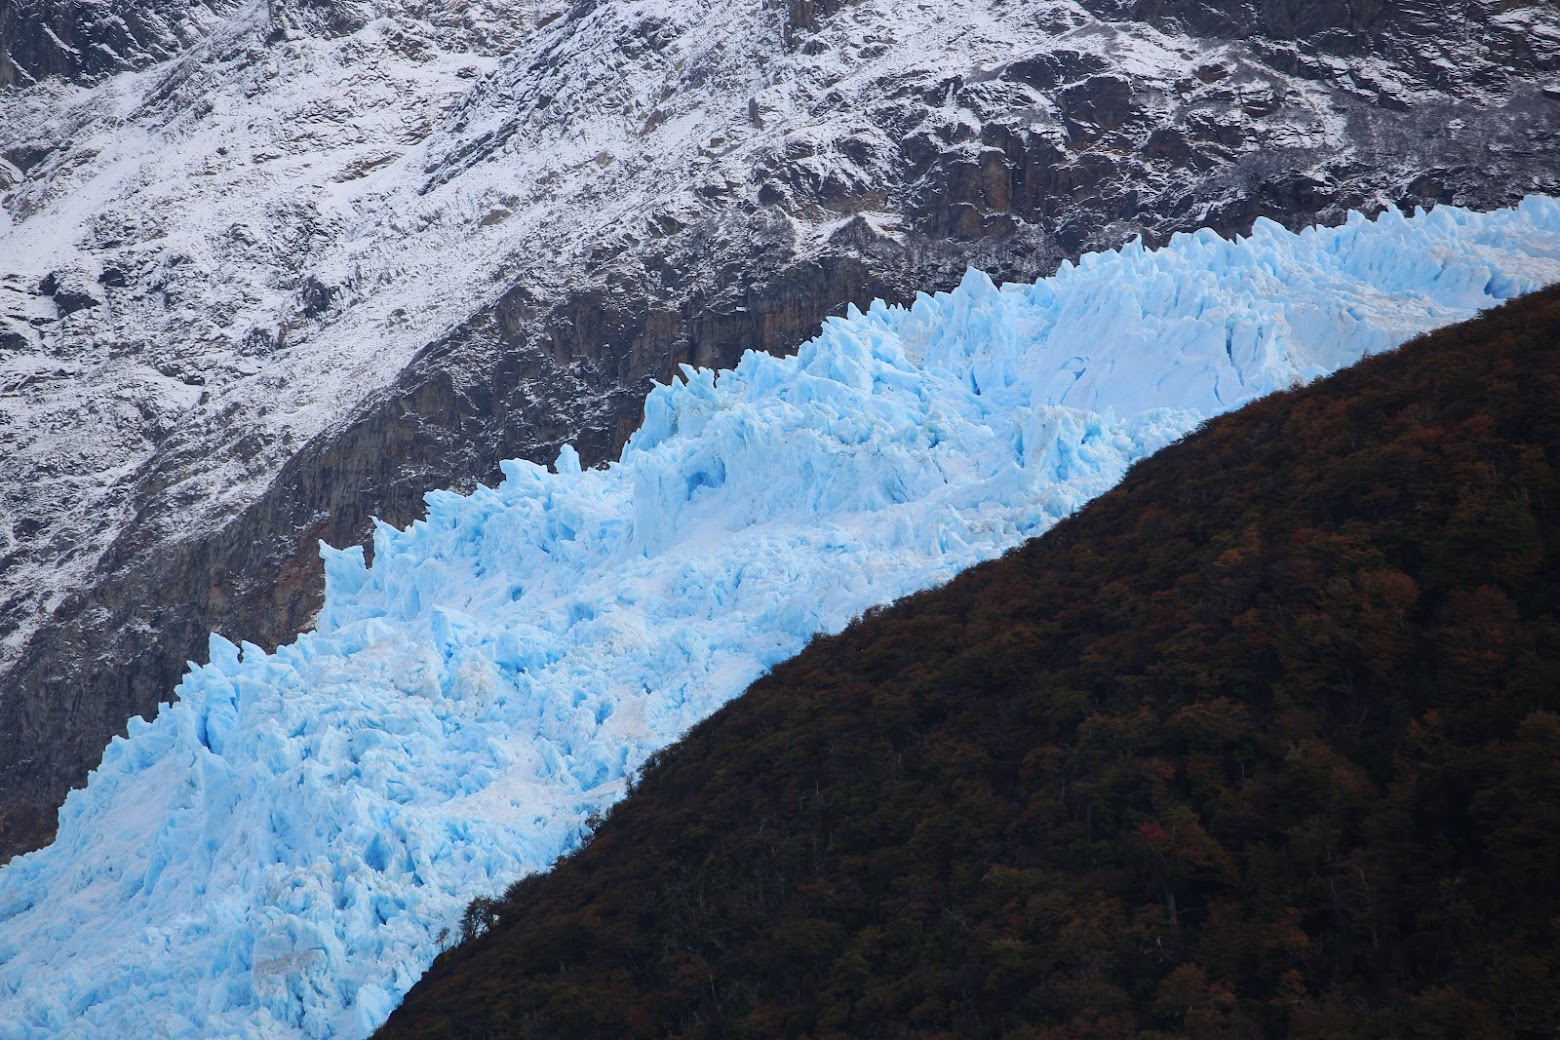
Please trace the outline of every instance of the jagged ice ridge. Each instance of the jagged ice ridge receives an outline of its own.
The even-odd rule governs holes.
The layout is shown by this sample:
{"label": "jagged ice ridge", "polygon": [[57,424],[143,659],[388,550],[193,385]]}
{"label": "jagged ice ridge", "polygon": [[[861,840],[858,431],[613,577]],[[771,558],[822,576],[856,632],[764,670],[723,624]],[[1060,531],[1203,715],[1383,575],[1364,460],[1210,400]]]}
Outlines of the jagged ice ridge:
{"label": "jagged ice ridge", "polygon": [[505,464],[503,484],[467,495],[430,493],[428,518],[403,531],[380,527],[371,569],[360,549],[324,550],[328,594],[315,631],[270,654],[212,636],[210,664],[193,668],[153,723],[136,718],[62,810],[57,843],[0,869],[0,1037],[247,1036],[363,1037],[377,1027],[443,945],[467,902],[547,865],[581,841],[585,818],[621,797],[635,768],[820,631],[836,631],[866,608],[933,585],[1042,531],[1118,481],[1128,466],[1213,415],[1560,279],[1560,201],[1532,197],[1516,209],[1481,215],[1451,208],[1292,234],[1269,222],[1236,243],[1200,232],[1152,253],[1138,247],[1089,257],[1036,284],[999,287],[972,271],[955,292],[831,320],[793,359],[749,353],[732,372],[697,371],[649,396],[644,422],[613,466],[586,472],[567,448],[552,472],[522,461]]}

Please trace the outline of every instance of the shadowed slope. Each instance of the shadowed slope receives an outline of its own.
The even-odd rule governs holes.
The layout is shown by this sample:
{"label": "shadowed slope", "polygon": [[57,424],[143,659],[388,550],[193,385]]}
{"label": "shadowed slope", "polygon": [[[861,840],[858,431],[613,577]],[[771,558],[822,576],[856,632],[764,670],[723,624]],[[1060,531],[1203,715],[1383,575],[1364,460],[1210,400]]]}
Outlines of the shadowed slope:
{"label": "shadowed slope", "polygon": [[381,1036],[1551,1036],[1560,1026],[1555,863],[1560,860],[1560,524],[1560,291],[1551,290],[1221,419],[1135,468],[1124,483],[1036,542],[812,645],[658,757],[584,850],[467,915],[476,939],[442,956]]}

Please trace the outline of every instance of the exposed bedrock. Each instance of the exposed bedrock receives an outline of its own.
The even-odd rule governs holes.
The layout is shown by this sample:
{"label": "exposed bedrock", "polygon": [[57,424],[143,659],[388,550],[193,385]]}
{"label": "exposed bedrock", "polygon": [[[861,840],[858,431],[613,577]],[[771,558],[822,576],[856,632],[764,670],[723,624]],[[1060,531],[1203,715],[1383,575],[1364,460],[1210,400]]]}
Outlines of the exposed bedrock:
{"label": "exposed bedrock", "polygon": [[143,67],[176,54],[204,35],[215,22],[239,6],[232,0],[145,0],[132,4],[110,4],[88,0],[0,0],[0,88],[28,86],[51,78],[89,82],[120,71]]}

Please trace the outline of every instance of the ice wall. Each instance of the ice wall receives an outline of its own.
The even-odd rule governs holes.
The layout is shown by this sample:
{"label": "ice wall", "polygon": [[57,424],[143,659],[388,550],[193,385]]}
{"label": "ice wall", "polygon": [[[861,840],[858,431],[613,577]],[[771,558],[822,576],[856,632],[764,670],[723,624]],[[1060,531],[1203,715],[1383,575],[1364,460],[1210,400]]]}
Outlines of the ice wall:
{"label": "ice wall", "polygon": [[137,719],[63,808],[57,843],[0,869],[0,1037],[367,1036],[437,953],[468,900],[547,865],[580,840],[584,817],[621,796],[626,775],[820,630],[837,630],[866,608],[932,585],[1041,531],[1118,481],[1127,466],[1214,414],[1560,278],[1560,202],[1535,197],[1516,209],[1483,215],[1449,209],[1292,235],[1268,223],[1238,243],[1203,234],[1087,258],[1039,284],[997,287],[973,271],[956,292],[832,320],[790,360],[750,353],[733,372],[696,371],[649,396],[644,424],[610,468],[585,472],[567,449],[552,472],[517,461],[498,488],[429,495],[426,521],[377,532],[371,570],[359,550],[324,550],[328,596],[316,630],[272,654],[212,637],[211,664],[193,669],[152,723]]}

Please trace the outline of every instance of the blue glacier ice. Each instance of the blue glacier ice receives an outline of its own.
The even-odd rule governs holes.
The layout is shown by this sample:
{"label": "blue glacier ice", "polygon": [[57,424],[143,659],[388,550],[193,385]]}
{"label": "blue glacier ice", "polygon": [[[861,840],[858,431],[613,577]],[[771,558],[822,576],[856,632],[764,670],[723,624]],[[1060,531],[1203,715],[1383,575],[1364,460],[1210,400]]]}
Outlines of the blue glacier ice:
{"label": "blue glacier ice", "polygon": [[1118,481],[1128,466],[1213,415],[1560,279],[1560,202],[1533,197],[1515,209],[1482,215],[1449,208],[1293,234],[1266,222],[1238,242],[1203,233],[1087,258],[1036,284],[998,287],[973,271],[954,292],[832,320],[791,359],[749,353],[732,372],[694,370],[648,397],[643,425],[608,468],[583,472],[571,448],[549,469],[511,461],[500,487],[428,495],[428,517],[404,530],[378,529],[371,569],[359,549],[323,550],[328,595],[315,631],[270,654],[212,636],[209,665],[194,667],[152,723],[136,718],[62,810],[57,842],[0,870],[0,1037],[363,1037],[381,1022],[442,946],[467,901],[542,868],[581,840],[585,817],[620,797],[635,767],[819,632],[837,630],[866,608],[927,587],[1042,531]]}

